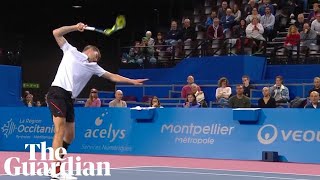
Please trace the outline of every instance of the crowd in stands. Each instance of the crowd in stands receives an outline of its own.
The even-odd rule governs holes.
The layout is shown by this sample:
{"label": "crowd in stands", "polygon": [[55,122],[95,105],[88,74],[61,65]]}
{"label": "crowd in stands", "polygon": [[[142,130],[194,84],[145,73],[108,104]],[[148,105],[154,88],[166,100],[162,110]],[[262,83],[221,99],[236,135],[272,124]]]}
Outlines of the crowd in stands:
{"label": "crowd in stands", "polygon": [[[314,3],[312,10],[309,10],[309,4],[307,0],[259,0],[239,1],[231,0],[218,3],[214,0],[211,13],[205,21],[198,23],[192,23],[193,16],[183,18],[181,28],[176,20],[171,21],[171,26],[166,33],[157,32],[154,40],[152,37],[152,33],[148,30],[143,38],[139,41],[134,42],[133,46],[128,53],[123,53],[122,62],[127,63],[137,63],[143,66],[146,64],[156,64],[160,57],[167,53],[175,57],[182,56],[186,56],[186,47],[196,48],[198,44],[202,40],[209,43],[207,49],[216,48],[219,50],[213,52],[219,55],[227,55],[230,47],[234,48],[236,53],[241,53],[244,47],[250,44],[252,48],[252,53],[258,53],[267,47],[266,43],[275,41],[280,32],[286,33],[281,45],[275,46],[271,54],[275,54],[279,49],[283,49],[289,55],[296,50],[299,44],[301,51],[307,55],[313,47],[320,44],[319,36],[320,32],[320,12],[318,3]],[[204,38],[197,38],[197,32],[202,31],[206,32]]]}
{"label": "crowd in stands", "polygon": [[[290,93],[288,87],[285,86],[283,77],[279,76],[275,77],[275,84],[269,87],[263,87],[261,90],[261,97],[256,105],[251,103],[251,90],[258,90],[250,80],[250,76],[244,75],[242,78],[242,83],[235,86],[235,90],[234,94],[227,77],[221,77],[218,81],[217,87],[215,91],[215,100],[214,104],[216,104],[218,108],[249,108],[253,107],[262,108],[276,108],[286,106],[292,104],[296,100],[299,104],[294,107],[316,108],[320,108],[320,77],[314,77],[314,87],[308,91],[309,96],[306,98],[290,99]],[[195,78],[191,75],[187,77],[187,84],[182,87],[181,92],[181,98],[186,100],[180,107],[189,108],[209,108],[208,101],[200,86],[195,83]],[[85,102],[84,107],[102,107],[103,105],[98,95],[99,91],[93,87],[90,92],[89,96]],[[122,91],[118,89],[114,94],[114,99],[109,102],[107,106],[111,107],[120,108],[118,107],[126,108],[128,107],[127,103],[124,99],[124,96]],[[47,107],[48,103],[45,95],[45,101],[42,103],[38,100],[34,103],[33,96],[29,91],[25,91],[23,101],[26,107]],[[149,107],[163,108],[159,98],[155,96],[153,96],[148,99]]]}

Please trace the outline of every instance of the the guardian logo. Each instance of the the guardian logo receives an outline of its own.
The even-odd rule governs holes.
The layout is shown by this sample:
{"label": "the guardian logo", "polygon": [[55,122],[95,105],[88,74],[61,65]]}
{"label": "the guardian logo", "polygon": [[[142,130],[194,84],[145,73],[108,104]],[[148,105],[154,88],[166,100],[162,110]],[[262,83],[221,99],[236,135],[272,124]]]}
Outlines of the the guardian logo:
{"label": "the guardian logo", "polygon": [[279,130],[276,126],[271,124],[267,124],[267,125],[262,126],[259,130],[257,134],[257,138],[261,144],[263,144],[268,145],[273,143],[278,139],[279,139],[285,142],[289,141],[300,142],[308,142],[306,143],[315,142],[320,142],[320,129],[319,131],[311,130]]}

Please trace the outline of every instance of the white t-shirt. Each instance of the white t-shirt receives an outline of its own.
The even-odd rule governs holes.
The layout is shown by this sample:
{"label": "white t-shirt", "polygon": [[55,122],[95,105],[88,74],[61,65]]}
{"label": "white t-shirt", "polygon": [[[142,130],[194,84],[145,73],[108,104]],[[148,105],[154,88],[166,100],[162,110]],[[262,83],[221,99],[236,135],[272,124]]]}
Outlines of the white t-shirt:
{"label": "white t-shirt", "polygon": [[52,82],[52,86],[57,86],[62,88],[66,90],[72,92],[72,98],[76,98],[80,93],[94,74],[100,77],[107,72],[102,68],[95,62],[88,62],[88,57],[85,53],[80,52],[74,47],[67,42],[61,47],[64,54],[55,77],[54,81]]}

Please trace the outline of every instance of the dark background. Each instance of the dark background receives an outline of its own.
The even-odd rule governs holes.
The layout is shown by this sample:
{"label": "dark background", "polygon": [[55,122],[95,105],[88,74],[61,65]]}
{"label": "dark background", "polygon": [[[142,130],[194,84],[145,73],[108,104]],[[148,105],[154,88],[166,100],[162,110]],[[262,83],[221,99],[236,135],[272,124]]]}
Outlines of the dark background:
{"label": "dark background", "polygon": [[[0,7],[0,45],[2,56],[0,60],[0,64],[11,64],[22,66],[23,76],[23,82],[32,82],[40,84],[40,90],[31,90],[37,96],[43,96],[50,86],[62,57],[62,53],[55,41],[52,35],[52,30],[61,26],[67,25],[71,25],[82,22],[91,26],[95,26],[103,28],[110,27],[114,24],[116,16],[120,14],[125,14],[127,21],[127,27],[124,29],[109,37],[96,33],[87,31],[83,33],[75,32],[69,34],[65,36],[68,41],[80,50],[89,43],[99,47],[102,54],[102,58],[99,64],[108,71],[117,73],[120,63],[120,46],[128,46],[135,40],[141,40],[141,38],[147,30],[151,30],[154,36],[159,31],[166,31],[170,28],[170,19],[176,19],[180,22],[183,15],[187,11],[192,12],[195,0],[160,0],[156,1],[150,0],[118,0],[114,1],[106,0],[79,0],[73,1],[69,0],[41,1],[30,1],[12,0],[10,1],[2,1]],[[87,97],[89,89],[94,87],[106,91],[114,91],[114,84],[104,79],[93,77],[79,97]],[[72,5],[81,5],[83,8],[73,8]],[[13,53],[8,56],[7,52]]]}

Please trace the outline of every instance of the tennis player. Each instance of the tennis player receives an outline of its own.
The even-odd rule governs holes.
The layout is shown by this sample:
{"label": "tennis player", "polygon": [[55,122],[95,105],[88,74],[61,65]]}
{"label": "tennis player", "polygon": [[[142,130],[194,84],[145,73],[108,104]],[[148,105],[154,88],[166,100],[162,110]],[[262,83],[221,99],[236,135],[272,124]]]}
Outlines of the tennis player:
{"label": "tennis player", "polygon": [[[64,36],[65,34],[76,31],[83,32],[87,26],[83,23],[79,23],[71,26],[64,26],[57,29],[53,30],[53,35],[57,43],[63,52],[63,57],[55,77],[54,81],[53,81],[48,93],[48,104],[53,117],[53,121],[55,129],[53,140],[52,147],[55,150],[60,147],[67,149],[73,140],[75,135],[75,119],[73,101],[80,93],[93,75],[105,78],[114,82],[118,82],[127,83],[135,85],[140,85],[148,79],[131,79],[115,74],[108,72],[99,66],[97,63],[101,57],[100,51],[97,47],[90,45],[86,46],[82,52],[80,52],[74,47],[68,43]],[[59,165],[56,169],[56,173],[52,173],[55,175],[52,179],[59,179],[60,167]]]}

